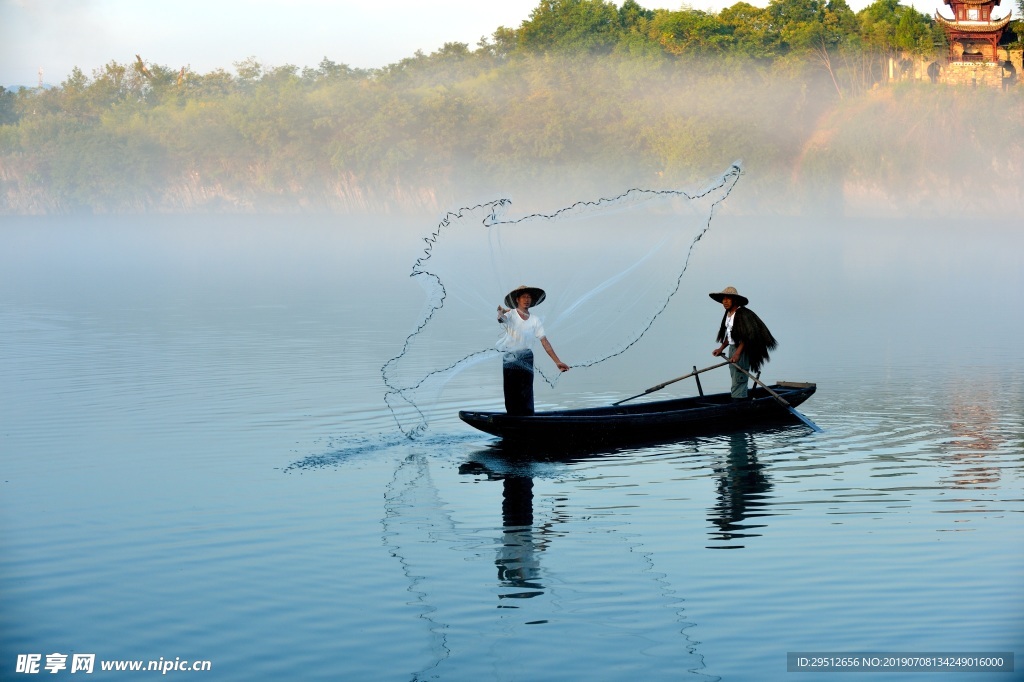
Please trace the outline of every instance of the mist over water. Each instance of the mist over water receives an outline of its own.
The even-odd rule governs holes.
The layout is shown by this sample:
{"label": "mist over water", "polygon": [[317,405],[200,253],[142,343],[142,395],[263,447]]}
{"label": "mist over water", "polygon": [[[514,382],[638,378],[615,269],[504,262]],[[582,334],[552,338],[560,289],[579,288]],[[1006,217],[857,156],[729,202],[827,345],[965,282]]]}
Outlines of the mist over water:
{"label": "mist over water", "polygon": [[[0,236],[0,450],[3,454],[0,664],[12,671],[18,654],[95,652],[100,659],[210,659],[212,679],[294,676],[301,679],[533,679],[631,676],[649,679],[784,679],[787,651],[1021,651],[1021,454],[1024,370],[1005,344],[1022,332],[1021,237],[994,220],[846,220],[716,214],[666,311],[629,353],[537,386],[538,407],[607,404],[710,362],[720,311],[706,293],[735,285],[781,341],[763,378],[817,382],[819,392],[801,408],[825,433],[798,426],[557,458],[512,459],[455,417],[459,408],[501,409],[500,368],[484,362],[444,386],[423,437],[410,441],[396,427],[379,373],[420,317],[427,297],[408,274],[436,220],[366,220],[262,216],[42,218],[5,219]],[[494,326],[490,299],[474,318],[451,326],[453,336]],[[729,379],[711,372],[702,381],[707,392],[725,390]],[[656,397],[693,394],[695,385],[680,381]],[[573,245],[539,242],[533,247],[561,254]],[[614,249],[616,237],[604,234],[589,247]],[[916,673],[923,679],[952,679],[948,673]]]}

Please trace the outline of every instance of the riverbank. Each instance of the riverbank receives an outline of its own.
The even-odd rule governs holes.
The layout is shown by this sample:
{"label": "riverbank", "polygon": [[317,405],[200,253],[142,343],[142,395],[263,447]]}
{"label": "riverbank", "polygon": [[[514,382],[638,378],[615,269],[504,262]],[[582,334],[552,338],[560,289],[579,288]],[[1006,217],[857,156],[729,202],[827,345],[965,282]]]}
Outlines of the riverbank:
{"label": "riverbank", "polygon": [[840,99],[819,74],[678,67],[609,59],[584,61],[532,60],[462,78],[425,77],[410,82],[381,84],[365,77],[308,83],[290,78],[222,95],[199,90],[185,97],[84,106],[65,89],[40,95],[38,111],[13,125],[0,126],[0,215],[95,213],[437,213],[470,201],[506,197],[539,205],[569,196],[586,198],[630,188],[690,188],[739,159],[746,173],[739,190],[723,209],[741,214],[940,215],[1012,214],[1024,203],[1024,87],[1005,91],[903,83]]}

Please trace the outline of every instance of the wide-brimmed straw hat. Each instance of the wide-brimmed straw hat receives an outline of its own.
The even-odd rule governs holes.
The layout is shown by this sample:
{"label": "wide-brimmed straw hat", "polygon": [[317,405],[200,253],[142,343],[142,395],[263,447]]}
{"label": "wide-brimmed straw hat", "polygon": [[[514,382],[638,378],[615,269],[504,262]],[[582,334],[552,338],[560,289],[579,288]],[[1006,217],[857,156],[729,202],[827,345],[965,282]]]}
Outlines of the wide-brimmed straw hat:
{"label": "wide-brimmed straw hat", "polygon": [[745,306],[749,303],[749,299],[739,294],[736,288],[730,286],[725,288],[723,291],[709,294],[710,298],[720,303],[722,302],[724,298],[731,298],[733,302],[741,306]]}
{"label": "wide-brimmed straw hat", "polygon": [[530,307],[538,306],[546,298],[546,294],[544,290],[536,287],[530,287],[525,285],[521,285],[507,294],[504,300],[507,306],[511,308],[516,308],[518,297],[524,293],[529,293],[533,299]]}

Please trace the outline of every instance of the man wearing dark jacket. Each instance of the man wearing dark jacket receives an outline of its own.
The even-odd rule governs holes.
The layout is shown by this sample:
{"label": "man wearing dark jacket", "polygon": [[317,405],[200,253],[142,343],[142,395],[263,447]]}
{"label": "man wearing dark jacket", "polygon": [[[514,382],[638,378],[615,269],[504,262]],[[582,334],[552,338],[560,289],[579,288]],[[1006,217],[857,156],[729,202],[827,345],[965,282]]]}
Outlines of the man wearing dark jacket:
{"label": "man wearing dark jacket", "polygon": [[[722,304],[726,310],[716,339],[721,345],[711,353],[715,356],[721,356],[726,350],[728,360],[751,372],[756,374],[764,363],[769,360],[769,352],[777,347],[777,342],[767,327],[754,312],[744,307],[750,302],[733,287],[727,287],[721,292],[708,294],[712,299]],[[746,399],[748,376],[735,366],[730,365],[732,381],[731,393],[733,400]]]}

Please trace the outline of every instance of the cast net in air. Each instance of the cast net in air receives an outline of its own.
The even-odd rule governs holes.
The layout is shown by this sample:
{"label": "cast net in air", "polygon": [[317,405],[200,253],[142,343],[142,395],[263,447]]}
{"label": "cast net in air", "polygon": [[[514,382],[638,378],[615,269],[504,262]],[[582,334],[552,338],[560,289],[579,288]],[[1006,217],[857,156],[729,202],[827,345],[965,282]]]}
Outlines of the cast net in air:
{"label": "cast net in air", "polygon": [[[416,260],[410,276],[425,289],[427,299],[422,315],[402,345],[401,352],[382,367],[386,401],[400,429],[408,437],[418,436],[428,427],[443,388],[458,375],[487,362],[492,382],[501,386],[501,353],[496,345],[504,330],[497,322],[497,307],[509,292],[521,284],[546,290],[546,300],[531,311],[542,320],[545,333],[561,359],[577,372],[586,371],[629,350],[651,329],[679,288],[695,246],[710,228],[715,208],[730,195],[742,172],[738,163],[697,191],[632,189],[615,196],[571,203],[554,211],[515,217],[507,215],[511,202],[503,199],[449,212],[429,236],[422,256]],[[538,397],[544,385],[554,388],[562,375],[538,345],[534,350]]]}

